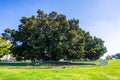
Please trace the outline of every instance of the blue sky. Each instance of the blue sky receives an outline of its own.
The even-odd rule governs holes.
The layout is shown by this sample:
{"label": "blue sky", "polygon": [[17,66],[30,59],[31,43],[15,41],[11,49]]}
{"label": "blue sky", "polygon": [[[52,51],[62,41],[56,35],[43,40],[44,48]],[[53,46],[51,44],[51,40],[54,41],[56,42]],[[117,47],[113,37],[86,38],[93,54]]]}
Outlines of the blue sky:
{"label": "blue sky", "polygon": [[1,33],[8,27],[13,29],[17,29],[19,24],[20,24],[19,19],[20,21],[21,17],[25,16],[29,17],[33,15],[36,15],[36,11],[39,9],[43,10],[46,13],[50,13],[51,11],[55,11],[62,14],[66,15],[68,19],[75,18],[80,20],[80,27],[85,30],[90,32],[91,34],[101,38],[105,41],[105,46],[107,47],[108,51],[106,54],[106,55],[111,54],[109,55],[114,54],[120,52],[120,36],[119,38],[120,30],[120,0],[0,0],[0,33]]}

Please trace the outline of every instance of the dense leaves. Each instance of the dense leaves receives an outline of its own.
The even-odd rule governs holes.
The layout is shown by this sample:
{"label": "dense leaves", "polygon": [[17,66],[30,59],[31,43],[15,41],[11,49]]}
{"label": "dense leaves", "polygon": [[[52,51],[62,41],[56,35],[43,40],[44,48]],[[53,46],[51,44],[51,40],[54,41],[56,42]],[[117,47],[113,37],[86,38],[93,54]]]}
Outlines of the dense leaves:
{"label": "dense leaves", "polygon": [[1,34],[5,37],[3,38],[9,39],[12,44],[11,50],[14,56],[19,60],[24,59],[28,59],[32,60],[36,59],[41,60],[39,59],[48,60],[53,60],[66,59],[70,60],[75,59],[84,59],[82,58],[89,59],[97,59],[101,56],[106,52],[106,48],[104,46],[104,42],[100,39],[96,37],[93,38],[89,33],[82,30],[79,26],[79,20],[74,19],[68,20],[67,19],[65,15],[56,13],[54,11],[48,14],[46,14],[42,11],[40,10],[37,11],[37,16],[33,16],[28,18],[26,17],[22,17],[21,22],[21,23],[18,28],[18,30],[14,30],[10,29],[9,28],[5,30],[5,33]]}

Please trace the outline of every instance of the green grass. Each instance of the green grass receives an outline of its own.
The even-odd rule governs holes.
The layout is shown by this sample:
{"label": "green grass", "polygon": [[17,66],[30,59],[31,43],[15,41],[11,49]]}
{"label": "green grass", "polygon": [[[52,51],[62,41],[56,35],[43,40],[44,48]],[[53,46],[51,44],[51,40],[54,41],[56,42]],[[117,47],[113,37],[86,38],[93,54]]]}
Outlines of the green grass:
{"label": "green grass", "polygon": [[107,66],[102,66],[86,67],[82,67],[66,68],[59,68],[43,69],[21,69],[4,67],[0,67],[0,80],[120,80],[120,60],[117,60],[113,61],[109,61],[109,65]]}

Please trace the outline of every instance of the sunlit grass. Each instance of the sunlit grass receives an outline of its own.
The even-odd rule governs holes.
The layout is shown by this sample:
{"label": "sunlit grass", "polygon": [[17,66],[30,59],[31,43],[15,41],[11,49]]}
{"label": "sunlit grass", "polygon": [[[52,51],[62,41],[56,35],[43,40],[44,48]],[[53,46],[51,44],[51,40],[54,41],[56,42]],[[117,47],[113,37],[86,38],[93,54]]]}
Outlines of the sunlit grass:
{"label": "sunlit grass", "polygon": [[59,68],[43,69],[22,69],[10,68],[0,67],[0,80],[120,80],[120,76],[119,78],[120,72],[120,60],[116,60],[114,61],[109,61],[109,65],[107,66],[103,66],[87,67],[83,67],[67,68]]}

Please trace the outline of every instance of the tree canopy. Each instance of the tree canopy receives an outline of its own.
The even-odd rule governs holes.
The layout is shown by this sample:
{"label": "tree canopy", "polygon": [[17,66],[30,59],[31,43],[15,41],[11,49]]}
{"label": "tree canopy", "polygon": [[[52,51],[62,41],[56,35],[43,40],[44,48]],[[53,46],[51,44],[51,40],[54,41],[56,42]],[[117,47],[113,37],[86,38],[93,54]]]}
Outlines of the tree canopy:
{"label": "tree canopy", "polygon": [[58,14],[58,13],[54,11],[48,14],[47,14],[40,10],[37,11],[37,16],[27,17],[22,17],[21,21],[20,19],[21,24],[18,26],[18,30],[11,29],[7,28],[3,34],[2,34],[4,38],[9,40],[12,43],[11,50],[13,54],[18,60],[25,59],[29,59],[31,60],[36,59],[41,60],[39,59],[48,60],[54,60],[65,59],[69,60],[76,59],[98,59],[106,52],[106,48],[104,45],[104,41],[101,39],[90,35],[89,32],[86,32],[80,28],[79,24],[79,20],[75,19],[72,19],[68,20],[65,15],[61,14]]}

